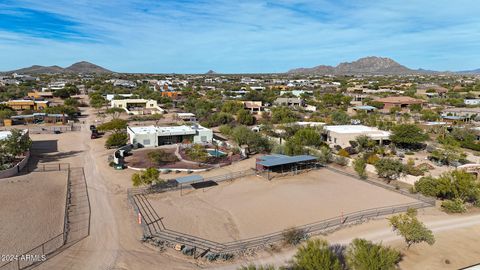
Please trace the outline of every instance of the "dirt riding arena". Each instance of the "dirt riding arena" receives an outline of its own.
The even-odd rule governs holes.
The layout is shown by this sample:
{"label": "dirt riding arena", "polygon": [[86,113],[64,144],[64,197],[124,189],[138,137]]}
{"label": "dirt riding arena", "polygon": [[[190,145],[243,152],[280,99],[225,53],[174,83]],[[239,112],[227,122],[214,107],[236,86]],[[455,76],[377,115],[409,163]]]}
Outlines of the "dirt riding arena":
{"label": "dirt riding arena", "polygon": [[415,199],[336,173],[326,169],[321,169],[302,174],[280,178],[270,181],[258,176],[253,176],[236,180],[232,182],[222,182],[219,186],[197,190],[177,191],[148,195],[148,199],[162,220],[167,229],[189,234],[219,242],[225,242],[258,236],[286,229],[295,226],[303,225],[357,211],[376,208],[416,202]]}
{"label": "dirt riding arena", "polygon": [[0,254],[21,254],[63,232],[67,176],[67,172],[60,172],[36,172],[24,175],[13,177],[0,181],[0,234],[2,237],[2,243],[0,246]]}

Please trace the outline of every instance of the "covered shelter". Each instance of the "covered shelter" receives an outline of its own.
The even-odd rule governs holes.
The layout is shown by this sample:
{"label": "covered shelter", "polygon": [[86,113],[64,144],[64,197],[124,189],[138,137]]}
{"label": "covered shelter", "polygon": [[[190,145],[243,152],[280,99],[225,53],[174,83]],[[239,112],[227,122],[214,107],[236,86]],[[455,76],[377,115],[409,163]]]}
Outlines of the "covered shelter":
{"label": "covered shelter", "polygon": [[257,158],[256,165],[256,170],[262,173],[266,173],[267,179],[271,180],[270,173],[289,173],[298,174],[300,171],[308,169],[316,168],[318,164],[317,157],[309,155],[303,155],[291,156],[276,154],[272,155],[267,155]]}

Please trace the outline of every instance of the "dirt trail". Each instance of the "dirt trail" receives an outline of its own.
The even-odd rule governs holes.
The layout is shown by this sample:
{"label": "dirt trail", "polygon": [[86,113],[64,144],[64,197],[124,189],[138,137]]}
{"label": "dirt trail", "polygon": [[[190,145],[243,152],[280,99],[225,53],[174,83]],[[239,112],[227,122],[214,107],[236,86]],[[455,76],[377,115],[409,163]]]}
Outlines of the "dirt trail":
{"label": "dirt trail", "polygon": [[[400,249],[404,246],[402,239],[391,230],[385,220],[379,220],[341,230],[325,237],[331,244],[339,244],[346,245],[356,238],[363,238],[374,242],[390,244]],[[452,216],[439,220],[425,221],[426,226],[434,232],[438,241],[434,246],[419,247],[426,249],[430,249],[430,252],[435,253],[435,248],[440,245],[442,246],[446,244],[450,246],[448,242],[455,242],[457,239],[445,239],[441,234],[464,229],[472,230],[480,228],[480,214],[476,214],[469,216]],[[285,265],[288,261],[292,259],[296,251],[294,248],[286,251],[263,258],[258,258],[234,264],[214,267],[209,269],[226,270],[234,270],[243,265],[247,265],[251,263],[258,265],[269,265],[280,266]],[[429,261],[425,265],[418,265],[417,269],[428,269]],[[475,262],[460,262],[460,265],[466,266]],[[477,251],[471,250],[469,252],[480,252],[480,246]],[[415,252],[413,247],[410,252]],[[476,241],[474,238],[470,240]],[[408,253],[406,258],[408,260]]]}
{"label": "dirt trail", "polygon": [[90,139],[89,125],[94,123],[95,116],[92,109],[86,109],[85,113],[90,114],[82,126],[81,141],[75,141],[71,143],[77,145],[81,144],[83,153],[75,161],[75,166],[84,166],[92,211],[90,236],[82,240],[39,266],[37,269],[86,269],[90,270],[119,269],[158,269],[159,264],[164,265],[169,264],[162,269],[190,269],[195,268],[190,264],[170,257],[148,248],[140,243],[141,229],[135,222],[126,198],[126,189],[115,183],[115,177],[107,163],[106,157],[102,155],[104,151],[102,145]]}

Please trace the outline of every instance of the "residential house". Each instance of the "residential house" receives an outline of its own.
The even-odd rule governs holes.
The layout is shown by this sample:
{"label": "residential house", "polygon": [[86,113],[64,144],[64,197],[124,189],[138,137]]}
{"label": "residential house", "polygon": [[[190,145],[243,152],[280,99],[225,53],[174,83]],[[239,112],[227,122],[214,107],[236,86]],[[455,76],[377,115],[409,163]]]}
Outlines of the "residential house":
{"label": "residential house", "polygon": [[123,108],[128,114],[135,115],[156,114],[160,114],[165,113],[163,109],[159,107],[156,100],[136,99],[125,99],[117,100],[113,99],[111,102],[111,108]]}
{"label": "residential house", "polygon": [[199,125],[188,126],[184,125],[182,126],[161,126],[127,127],[127,131],[129,138],[129,142],[132,144],[137,144],[144,147],[155,147],[163,145],[168,145],[180,143],[212,143],[213,137],[213,131]]}
{"label": "residential house", "polygon": [[338,125],[334,126],[324,126],[323,128],[324,132],[323,136],[330,145],[338,145],[343,148],[351,146],[350,141],[354,141],[359,136],[363,135],[367,136],[381,145],[389,142],[390,132],[381,130],[377,128],[360,125]]}

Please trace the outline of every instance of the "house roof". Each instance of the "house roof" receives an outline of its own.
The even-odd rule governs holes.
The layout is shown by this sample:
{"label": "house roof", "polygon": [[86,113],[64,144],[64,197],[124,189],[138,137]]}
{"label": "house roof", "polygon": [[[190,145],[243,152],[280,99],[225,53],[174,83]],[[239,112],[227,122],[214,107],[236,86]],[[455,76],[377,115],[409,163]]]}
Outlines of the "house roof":
{"label": "house roof", "polygon": [[418,104],[425,103],[425,101],[423,100],[410,97],[406,96],[390,96],[392,97],[381,98],[376,100],[376,101],[384,103],[405,104]]}
{"label": "house roof", "polygon": [[366,105],[362,105],[364,106],[357,106],[353,107],[353,109],[358,110],[376,110],[377,108],[372,106]]}
{"label": "house roof", "polygon": [[309,155],[288,156],[284,155],[274,154],[276,155],[267,155],[260,158],[261,161],[258,161],[257,164],[259,164],[265,167],[271,167],[290,164],[299,162],[312,161],[317,160],[317,157]]}

